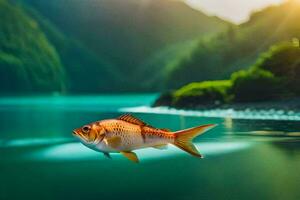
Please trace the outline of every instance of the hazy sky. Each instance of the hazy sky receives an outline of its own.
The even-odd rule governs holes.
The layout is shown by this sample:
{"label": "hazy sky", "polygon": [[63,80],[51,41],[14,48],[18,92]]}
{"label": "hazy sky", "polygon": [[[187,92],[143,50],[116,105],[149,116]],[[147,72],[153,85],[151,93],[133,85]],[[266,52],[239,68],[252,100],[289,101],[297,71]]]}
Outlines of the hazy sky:
{"label": "hazy sky", "polygon": [[254,10],[259,10],[271,4],[278,4],[284,2],[284,0],[186,0],[184,1],[193,7],[198,8],[211,15],[215,15],[220,17],[231,21],[236,23],[240,23],[246,21],[248,18],[250,13]]}

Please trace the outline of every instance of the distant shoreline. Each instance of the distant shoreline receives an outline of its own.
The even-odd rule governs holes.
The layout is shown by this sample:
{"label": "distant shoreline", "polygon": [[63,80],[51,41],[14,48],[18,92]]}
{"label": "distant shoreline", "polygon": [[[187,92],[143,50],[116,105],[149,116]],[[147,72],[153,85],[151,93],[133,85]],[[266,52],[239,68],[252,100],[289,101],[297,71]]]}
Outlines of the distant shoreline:
{"label": "distant shoreline", "polygon": [[271,101],[255,102],[239,103],[221,104],[217,103],[213,104],[191,105],[187,105],[178,107],[176,107],[166,104],[163,102],[156,101],[153,105],[152,107],[156,107],[165,106],[172,108],[181,109],[193,110],[197,111],[197,110],[218,109],[224,109],[245,110],[249,109],[254,110],[281,110],[286,112],[291,111],[295,111],[300,112],[300,98],[292,98],[290,99],[277,100]]}
{"label": "distant shoreline", "polygon": [[260,102],[252,103],[240,103],[221,105],[207,105],[183,107],[174,107],[166,105],[158,105],[149,107],[147,106],[133,107],[129,107],[121,109],[121,112],[138,113],[143,113],[162,114],[184,116],[202,117],[223,118],[237,119],[260,120],[272,120],[295,121],[300,121],[300,98],[293,99],[277,101]]}

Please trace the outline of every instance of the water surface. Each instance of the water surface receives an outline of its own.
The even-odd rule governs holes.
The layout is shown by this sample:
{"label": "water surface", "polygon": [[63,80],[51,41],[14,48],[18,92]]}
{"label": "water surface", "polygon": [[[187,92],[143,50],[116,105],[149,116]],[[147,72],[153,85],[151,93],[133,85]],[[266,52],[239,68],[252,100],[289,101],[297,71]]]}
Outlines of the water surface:
{"label": "water surface", "polygon": [[[285,118],[282,112],[275,112],[268,114],[274,118],[263,118],[251,117],[252,113],[248,111],[240,114],[247,117],[237,117],[223,114],[210,116],[195,113],[172,110],[159,111],[148,107],[154,99],[155,95],[109,95],[93,97],[49,97],[27,98],[0,98],[0,118],[1,122],[0,149],[0,199],[156,199],[279,199],[300,199],[299,185],[300,181],[300,143],[299,139],[300,123],[296,118]],[[166,150],[158,150],[150,148],[136,151],[140,159],[140,164],[132,163],[118,154],[113,154],[111,159],[107,159],[102,155],[85,147],[72,137],[71,132],[74,128],[90,122],[106,118],[114,118],[125,112],[136,112],[133,114],[154,126],[176,130],[207,123],[215,123],[219,126],[194,140],[197,146],[205,158],[199,159],[191,156],[171,146]]]}

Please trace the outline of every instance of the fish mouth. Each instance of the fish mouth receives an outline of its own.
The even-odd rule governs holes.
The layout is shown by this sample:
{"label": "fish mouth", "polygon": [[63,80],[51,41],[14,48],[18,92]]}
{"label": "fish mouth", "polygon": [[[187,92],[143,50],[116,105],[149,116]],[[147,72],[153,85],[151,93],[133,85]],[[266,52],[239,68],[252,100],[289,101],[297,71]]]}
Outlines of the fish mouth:
{"label": "fish mouth", "polygon": [[75,130],[71,132],[73,133],[72,134],[75,136],[79,135],[78,134]]}
{"label": "fish mouth", "polygon": [[77,137],[82,138],[82,137],[81,133],[75,130],[72,132],[73,137],[74,136]]}
{"label": "fish mouth", "polygon": [[79,131],[78,130],[74,130],[73,132],[72,130],[72,135],[77,138],[81,141],[85,143],[90,143],[86,137]]}

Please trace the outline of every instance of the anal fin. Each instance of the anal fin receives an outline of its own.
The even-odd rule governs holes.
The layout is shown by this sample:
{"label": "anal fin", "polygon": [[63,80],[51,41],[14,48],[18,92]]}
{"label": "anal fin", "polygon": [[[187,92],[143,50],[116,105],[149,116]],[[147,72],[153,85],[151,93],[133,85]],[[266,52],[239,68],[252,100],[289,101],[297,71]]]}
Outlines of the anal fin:
{"label": "anal fin", "polygon": [[136,162],[134,163],[139,163],[139,160],[137,156],[134,152],[127,152],[121,151],[120,153],[124,156],[131,161]]}

